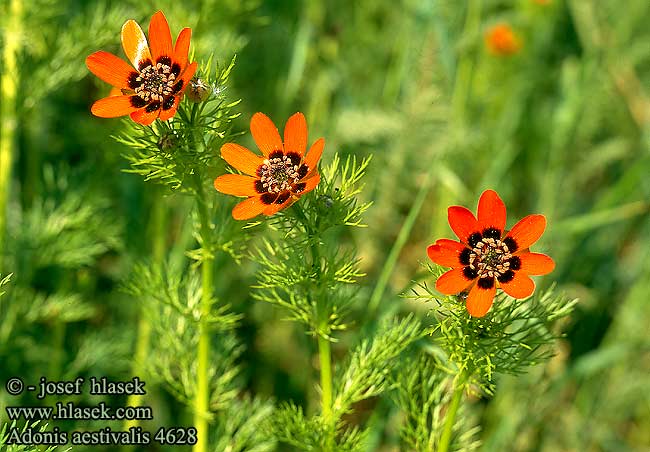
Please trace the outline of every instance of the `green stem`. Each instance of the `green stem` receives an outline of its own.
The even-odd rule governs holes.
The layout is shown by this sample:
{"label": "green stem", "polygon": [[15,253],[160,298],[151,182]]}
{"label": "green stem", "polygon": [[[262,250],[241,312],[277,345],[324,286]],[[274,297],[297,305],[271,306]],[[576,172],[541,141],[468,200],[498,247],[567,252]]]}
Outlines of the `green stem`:
{"label": "green stem", "polygon": [[2,102],[0,102],[0,274],[2,270],[2,257],[4,253],[4,242],[6,223],[7,207],[9,196],[9,189],[13,159],[13,149],[17,124],[17,91],[19,76],[17,64],[17,56],[20,46],[22,0],[12,0],[9,9],[6,24],[2,62],[3,60],[0,88]]}
{"label": "green stem", "polygon": [[[318,312],[319,318],[318,345],[320,369],[321,403],[322,415],[327,424],[331,421],[332,411],[332,378],[331,345],[329,339],[324,335],[328,333],[329,326],[328,323],[328,315],[322,313],[319,308]],[[317,242],[315,239],[315,234],[304,212],[299,204],[294,204],[293,211],[296,216],[304,227],[310,243],[312,258],[312,265],[316,273],[315,278],[319,278],[321,269],[320,256]]]}
{"label": "green stem", "polygon": [[202,285],[201,317],[199,325],[199,335],[197,365],[197,390],[195,402],[195,418],[194,425],[197,430],[197,442],[192,449],[196,452],[204,452],[207,450],[209,405],[209,380],[208,376],[209,366],[210,338],[207,318],[210,312],[212,285],[212,277],[213,259],[205,259],[202,264],[202,276],[203,280]]}
{"label": "green stem", "polygon": [[439,446],[436,452],[447,452],[451,442],[451,438],[456,415],[460,404],[465,387],[464,380],[459,380],[455,389],[447,412]]}
{"label": "green stem", "polygon": [[320,368],[321,398],[322,414],[327,424],[331,419],[332,411],[332,380],[331,357],[331,345],[329,340],[320,335],[319,334],[318,341]]}
{"label": "green stem", "polygon": [[204,253],[202,264],[202,285],[201,316],[199,322],[199,336],[197,352],[197,375],[195,403],[195,413],[194,426],[197,431],[197,442],[193,448],[193,452],[206,452],[208,444],[209,396],[209,366],[210,344],[210,332],[208,320],[211,309],[213,285],[213,257],[211,253],[211,240],[210,219],[200,179],[197,184],[197,204],[201,225],[201,236]]}
{"label": "green stem", "polygon": [[317,242],[315,239],[315,234],[304,212],[299,204],[294,204],[293,211],[297,219],[302,223],[308,238],[312,255],[312,266],[316,273],[317,279],[320,274],[321,269],[320,260],[320,255]]}

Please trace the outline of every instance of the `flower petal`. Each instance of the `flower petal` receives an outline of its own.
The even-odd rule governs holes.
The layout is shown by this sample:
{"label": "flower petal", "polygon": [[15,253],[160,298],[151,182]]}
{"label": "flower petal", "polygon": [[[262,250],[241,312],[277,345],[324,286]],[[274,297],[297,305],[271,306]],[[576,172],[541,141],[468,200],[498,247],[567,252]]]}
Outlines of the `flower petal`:
{"label": "flower petal", "polygon": [[475,284],[469,293],[466,302],[466,306],[469,313],[472,317],[483,317],[489,310],[493,303],[493,301],[496,291],[496,285],[493,284],[490,288],[482,288],[479,284]]}
{"label": "flower petal", "polygon": [[141,109],[130,114],[131,119],[136,122],[143,125],[150,125],[153,121],[159,117],[161,111],[160,107],[152,111],[147,111],[147,107]]}
{"label": "flower petal", "polygon": [[262,113],[258,112],[253,115],[250,125],[251,132],[258,147],[266,157],[273,151],[283,151],[283,145],[278,130],[270,119]]}
{"label": "flower petal", "polygon": [[436,282],[436,289],[440,292],[447,295],[454,295],[459,293],[468,288],[471,284],[473,280],[467,279],[463,272],[463,268],[456,268],[441,275]]}
{"label": "flower petal", "polygon": [[482,230],[488,228],[497,228],[502,234],[506,225],[506,206],[496,192],[492,190],[484,191],[479,200],[477,214],[479,223]]}
{"label": "flower petal", "polygon": [[99,117],[108,118],[123,116],[136,112],[139,108],[133,106],[131,100],[132,96],[122,95],[118,96],[110,96],[99,100],[94,103],[91,108],[92,114]]}
{"label": "flower petal", "polygon": [[307,142],[308,132],[306,120],[302,113],[298,112],[291,116],[287,121],[284,131],[284,147],[285,153],[292,152],[298,153],[301,157],[305,153]]}
{"label": "flower petal", "polygon": [[256,175],[257,170],[262,163],[265,160],[245,147],[234,143],[226,143],[221,148],[221,155],[224,160],[234,168],[247,174],[252,175]]}
{"label": "flower petal", "polygon": [[103,51],[99,51],[92,54],[86,58],[86,65],[91,72],[102,80],[118,88],[128,88],[128,81],[131,74],[137,74],[135,70],[122,59],[108,52]]}
{"label": "flower petal", "polygon": [[308,169],[308,174],[304,177],[308,177],[316,171],[318,167],[318,163],[321,157],[324,148],[325,142],[323,138],[320,138],[314,142],[310,148],[309,151],[303,160],[303,164],[307,165]]}
{"label": "flower petal", "polygon": [[255,183],[258,179],[248,176],[232,174],[226,174],[216,178],[214,181],[214,186],[217,191],[227,194],[237,196],[259,196],[259,194],[255,188]]}
{"label": "flower petal", "polygon": [[467,265],[467,263],[463,264],[460,261],[460,254],[468,248],[460,242],[444,239],[439,239],[435,244],[431,245],[427,248],[427,252],[430,259],[437,264],[448,267],[453,267],[455,268]]}
{"label": "flower petal", "polygon": [[[308,179],[303,179],[303,181],[297,185],[297,188],[300,188],[300,190],[296,190],[295,194],[299,197],[315,189],[318,184],[319,184],[320,180],[320,174],[316,174]],[[300,187],[303,185],[304,183],[304,187]]]}
{"label": "flower petal", "polygon": [[178,96],[174,96],[174,100],[172,105],[170,108],[166,109],[163,108],[160,113],[160,115],[159,119],[163,121],[167,121],[168,120],[174,116],[177,110],[180,100],[180,96],[176,95]]}
{"label": "flower petal", "polygon": [[522,271],[515,271],[513,279],[506,283],[499,282],[500,287],[509,295],[514,298],[520,299],[529,297],[534,292],[535,286],[534,282],[527,274]]}
{"label": "flower petal", "polygon": [[171,58],[174,56],[174,52],[172,48],[172,40],[169,26],[165,16],[162,11],[158,11],[152,16],[149,28],[149,37],[151,53],[154,61],[156,63],[161,56],[167,56]]}
{"label": "flower petal", "polygon": [[451,227],[454,232],[462,242],[467,243],[469,235],[480,231],[481,229],[477,220],[472,213],[467,208],[460,206],[452,206],[448,208],[448,221]]}
{"label": "flower petal", "polygon": [[267,205],[262,202],[260,197],[251,197],[241,202],[234,207],[232,211],[232,215],[235,220],[246,220],[254,217],[262,213],[267,206]]}
{"label": "flower petal", "polygon": [[544,275],[553,271],[555,267],[555,264],[552,258],[544,254],[538,253],[526,252],[518,255],[521,262],[521,271],[530,275]]}
{"label": "flower petal", "polygon": [[187,86],[189,81],[194,75],[196,71],[198,66],[198,62],[193,62],[189,64],[183,72],[174,86],[176,87],[181,80],[182,82],[181,86],[177,89],[176,95],[181,95]]}
{"label": "flower petal", "polygon": [[528,248],[540,238],[544,231],[546,226],[546,220],[544,215],[536,214],[525,216],[522,220],[521,220],[510,230],[506,236],[506,238],[510,237],[515,243],[516,247],[513,251],[511,244],[508,245],[512,252]]}
{"label": "flower petal", "polygon": [[148,60],[151,61],[151,54],[144,33],[138,24],[133,20],[129,20],[122,26],[121,37],[123,48],[127,57],[136,69],[140,69],[140,64]]}
{"label": "flower petal", "polygon": [[274,203],[266,207],[264,211],[263,210],[264,215],[269,216],[273,215],[281,210],[282,210],[287,207],[294,202],[295,202],[295,198],[289,197],[283,202],[279,204],[278,203]]}
{"label": "flower petal", "polygon": [[192,31],[190,28],[184,28],[178,35],[174,49],[174,59],[181,67],[182,72],[187,64],[190,42]]}

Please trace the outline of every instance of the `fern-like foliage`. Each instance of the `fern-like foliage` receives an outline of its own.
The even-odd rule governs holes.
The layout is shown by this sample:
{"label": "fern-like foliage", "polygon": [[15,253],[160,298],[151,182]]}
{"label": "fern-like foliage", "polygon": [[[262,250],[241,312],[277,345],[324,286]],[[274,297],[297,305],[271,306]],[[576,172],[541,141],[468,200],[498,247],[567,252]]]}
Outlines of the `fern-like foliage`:
{"label": "fern-like foliage", "polygon": [[336,154],[331,164],[323,170],[320,184],[312,194],[306,196],[290,209],[280,213],[269,226],[279,232],[281,239],[265,240],[252,256],[262,267],[258,274],[257,292],[253,295],[256,299],[274,304],[286,309],[290,319],[305,324],[310,333],[330,338],[332,331],[347,329],[346,315],[353,301],[356,289],[351,286],[363,275],[359,268],[359,261],[352,250],[340,245],[337,237],[343,226],[361,226],[361,216],[371,203],[358,203],[356,196],[362,188],[361,179],[369,163],[369,158],[358,163],[355,158],[349,158],[343,163]]}
{"label": "fern-like foliage", "polygon": [[213,299],[211,313],[207,318],[201,314],[202,287],[197,272],[190,272],[186,275],[179,269],[171,270],[167,267],[144,264],[135,265],[130,279],[124,283],[125,291],[135,296],[142,303],[146,303],[145,311],[154,327],[152,342],[156,344],[155,351],[145,364],[148,369],[149,378],[162,382],[182,402],[190,406],[195,396],[197,368],[195,356],[187,351],[197,349],[199,332],[198,323],[202,318],[217,340],[213,341],[211,353],[210,381],[211,385],[210,408],[215,411],[223,409],[238,395],[236,380],[240,370],[236,363],[242,349],[233,332],[241,316],[230,312],[228,305],[218,305]]}
{"label": "fern-like foliage", "polygon": [[[62,86],[79,80],[88,74],[87,68],[80,62],[84,56],[113,43],[127,13],[127,8],[123,5],[108,5],[103,2],[93,2],[82,5],[52,0],[36,0],[23,3],[25,31],[21,36],[23,57],[21,61],[25,76],[23,80],[25,85],[21,91],[25,101],[21,105],[25,112],[38,112],[44,99],[60,90]],[[92,40],[88,39],[88,30],[92,30]],[[60,32],[64,25],[66,33]]]}
{"label": "fern-like foliage", "polygon": [[312,451],[335,450],[345,452],[363,452],[367,433],[355,427],[346,427],[344,423],[339,420],[334,428],[320,416],[307,417],[301,408],[289,402],[277,408],[274,418],[273,427],[273,432],[280,442],[294,446],[297,450]]}
{"label": "fern-like foliage", "polygon": [[394,384],[392,374],[399,365],[398,356],[412,343],[425,335],[421,322],[410,316],[401,320],[394,320],[383,324],[373,338],[363,340],[350,354],[348,359],[338,368],[334,381],[335,390],[332,411],[333,420],[327,420],[320,415],[307,417],[301,408],[291,403],[282,405],[278,408],[271,425],[279,441],[295,446],[302,450],[310,450],[363,451],[367,447],[366,440],[370,431],[360,426],[351,424],[344,419],[345,415],[353,412],[353,404],[386,393]]}
{"label": "fern-like foliage", "polygon": [[[442,299],[423,282],[414,292],[414,297],[428,299],[437,303],[435,310],[438,321],[433,333],[436,342],[448,356],[451,372],[461,371],[470,377],[470,382],[478,384],[486,393],[493,394],[495,374],[520,374],[526,372],[528,368],[547,360],[554,355],[552,344],[561,336],[555,325],[559,320],[568,316],[572,311],[577,301],[554,293],[553,287],[542,292],[538,291],[531,297],[525,300],[516,300],[501,292],[495,297],[494,305],[484,318],[472,318],[466,311],[464,295],[446,297]],[[433,274],[437,276],[441,273],[441,268],[429,267]]]}
{"label": "fern-like foliage", "polygon": [[365,339],[351,352],[348,362],[340,369],[336,379],[336,386],[333,411],[338,417],[350,412],[353,404],[363,400],[380,395],[390,387],[390,374],[399,364],[398,356],[413,342],[422,337],[425,333],[419,321],[410,316],[401,320],[394,320],[383,325],[372,339]]}
{"label": "fern-like foliage", "polygon": [[[397,404],[405,415],[400,434],[403,443],[409,451],[426,452],[437,450],[452,392],[451,379],[439,364],[438,360],[428,353],[422,353],[418,356],[405,359],[400,363],[400,371],[394,373],[394,379],[391,383],[394,387],[393,396]],[[481,443],[476,438],[479,431],[479,427],[472,427],[467,408],[462,407],[456,416],[453,428],[454,436],[450,447],[451,451],[468,451],[477,450]]]}
{"label": "fern-like foliage", "polygon": [[[96,196],[90,201],[89,196],[80,190],[69,189],[61,200],[50,197],[39,198],[35,200],[31,208],[24,213],[22,219],[16,218],[9,225],[9,252],[17,260],[16,268],[22,270],[42,268],[48,266],[57,266],[65,268],[75,268],[91,264],[101,255],[111,250],[119,250],[121,246],[122,223],[110,214],[111,205],[107,199]],[[27,277],[21,270],[21,277]]]}
{"label": "fern-like foliage", "polygon": [[323,206],[328,211],[328,215],[321,215],[319,227],[323,230],[337,225],[356,226],[364,226],[360,216],[371,206],[372,202],[358,202],[358,196],[364,188],[362,180],[373,157],[365,158],[358,162],[356,156],[350,156],[342,160],[339,154],[335,154],[330,164],[324,167],[322,173],[323,177],[318,189],[319,197],[315,198],[318,203],[315,207],[322,214]]}
{"label": "fern-like foliage", "polygon": [[216,439],[218,438],[213,449],[216,452],[266,452],[275,451],[276,441],[267,425],[274,414],[273,405],[258,399],[245,398],[234,400],[227,409],[217,415]]}
{"label": "fern-like foliage", "polygon": [[[172,308],[179,315],[190,321],[198,322],[202,315],[200,311],[200,304],[202,297],[202,288],[199,276],[195,271],[184,275],[180,269],[170,269],[168,265],[157,265],[141,263],[134,266],[131,276],[124,284],[124,289],[144,302],[147,300],[154,301],[161,306]],[[208,316],[203,316],[213,328],[214,331],[226,331],[234,329],[240,319],[241,315],[230,312],[230,304],[218,304],[214,298],[211,303],[212,307]]]}
{"label": "fern-like foliage", "polygon": [[[30,207],[24,210],[16,207],[9,218],[6,262],[15,274],[5,296],[0,299],[0,357],[7,368],[17,372],[20,366],[31,363],[41,366],[49,363],[51,372],[58,368],[62,370],[62,360],[67,356],[59,350],[66,325],[95,318],[102,308],[88,293],[90,288],[75,284],[77,281],[90,280],[99,273],[98,262],[109,253],[122,250],[123,222],[116,218],[109,199],[85,183],[74,184],[71,172],[65,168],[46,166],[43,171],[46,194],[35,197]],[[44,333],[47,339],[38,342]],[[100,353],[92,351],[96,358]],[[81,344],[76,351],[84,348]]]}

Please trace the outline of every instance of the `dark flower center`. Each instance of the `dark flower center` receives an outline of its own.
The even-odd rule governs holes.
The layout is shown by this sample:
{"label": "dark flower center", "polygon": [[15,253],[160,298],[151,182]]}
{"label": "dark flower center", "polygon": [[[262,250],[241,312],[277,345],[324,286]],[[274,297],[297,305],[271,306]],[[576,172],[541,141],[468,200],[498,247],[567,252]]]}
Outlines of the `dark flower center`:
{"label": "dark flower center", "polygon": [[182,91],[184,83],[179,77],[181,70],[179,63],[174,63],[170,57],[166,56],[160,56],[155,64],[148,59],[141,62],[137,71],[133,71],[128,78],[128,87],[134,91],[135,95],[131,97],[131,104],[136,108],[147,107],[147,112],[154,111],[160,107],[164,110],[170,109],[174,104],[176,95]]}
{"label": "dark flower center", "polygon": [[144,83],[142,88],[143,92],[145,90],[154,93],[164,89],[163,85],[164,85],[166,81],[163,75],[158,73],[153,73],[144,79]]}
{"label": "dark flower center", "polygon": [[507,244],[497,238],[488,237],[484,237],[472,248],[469,257],[469,267],[477,272],[478,278],[500,278],[507,273],[511,271],[511,260],[513,257]]}
{"label": "dark flower center", "polygon": [[142,82],[135,89],[136,94],[146,101],[161,101],[166,97],[173,94],[175,81],[177,74],[174,73],[171,66],[162,62],[158,62],[155,66],[151,65],[144,67],[139,73],[138,77],[135,78],[135,82]]}
{"label": "dark flower center", "polygon": [[263,188],[266,192],[277,193],[285,191],[292,190],[304,174],[300,170],[300,157],[295,154],[290,154],[284,155],[280,152],[273,152],[263,163],[258,170],[258,175]]}

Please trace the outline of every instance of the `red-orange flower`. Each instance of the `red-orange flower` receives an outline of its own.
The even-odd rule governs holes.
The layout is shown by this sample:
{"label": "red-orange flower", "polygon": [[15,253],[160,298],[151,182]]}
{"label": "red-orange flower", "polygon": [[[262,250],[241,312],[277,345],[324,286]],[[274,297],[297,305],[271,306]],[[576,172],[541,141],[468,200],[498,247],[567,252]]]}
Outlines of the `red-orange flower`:
{"label": "red-orange flower", "polygon": [[188,64],[188,56],[191,34],[191,28],[182,29],[173,48],[169,25],[163,13],[159,11],[152,16],[149,29],[150,48],[141,27],[133,20],[129,20],[122,26],[121,37],[124,52],[133,65],[132,67],[122,59],[110,53],[103,51],[96,52],[86,58],[86,64],[91,72],[114,87],[110,96],[96,101],[90,109],[95,116],[110,118],[128,115],[136,122],[147,126],[156,119],[167,120],[174,116],[185,88],[197,69],[197,62]]}
{"label": "red-orange flower", "polygon": [[247,175],[229,174],[219,176],[214,182],[215,189],[223,193],[248,198],[235,206],[232,212],[233,219],[242,220],[250,219],[262,213],[269,216],[289,206],[303,195],[311,191],[318,185],[320,178],[317,167],[324,147],[324,138],[318,138],[305,156],[308,137],[306,120],[302,113],[296,113],[289,118],[285,126],[283,143],[277,128],[267,116],[257,112],[251,119],[250,127],[253,138],[264,156],[260,156],[235,143],[225,143],[221,149],[221,156],[233,167]]}
{"label": "red-orange flower", "polygon": [[506,56],[512,55],[516,53],[520,50],[521,44],[519,39],[509,25],[505,24],[498,24],[491,28],[486,34],[485,39],[488,50],[495,55]]}
{"label": "red-orange flower", "polygon": [[441,239],[427,249],[429,258],[437,264],[453,268],[440,276],[436,283],[437,290],[448,295],[452,295],[469,290],[466,302],[468,312],[475,317],[483,317],[491,307],[498,286],[513,298],[526,298],[533,293],[535,285],[529,275],[542,275],[551,272],[555,268],[554,260],[543,254],[530,252],[529,247],[539,239],[543,233],[546,225],[546,218],[542,215],[529,215],[521,220],[510,230],[506,232],[506,206],[494,190],[486,190],[481,196],[478,204],[477,219],[466,207],[454,206],[448,208],[448,222],[460,241]]}

